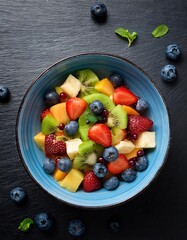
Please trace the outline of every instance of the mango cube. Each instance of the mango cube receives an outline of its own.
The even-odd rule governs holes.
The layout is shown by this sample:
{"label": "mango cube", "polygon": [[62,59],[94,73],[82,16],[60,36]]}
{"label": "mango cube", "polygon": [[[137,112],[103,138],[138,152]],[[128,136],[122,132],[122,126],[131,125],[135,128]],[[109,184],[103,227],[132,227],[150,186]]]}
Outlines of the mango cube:
{"label": "mango cube", "polygon": [[54,105],[51,107],[50,106],[50,111],[54,118],[60,123],[67,124],[70,120],[67,114],[66,108],[66,104],[64,101],[63,103],[59,103]]}
{"label": "mango cube", "polygon": [[108,78],[105,78],[101,80],[95,85],[95,88],[97,91],[102,93],[108,96],[112,96],[114,92],[114,88],[112,83],[111,82]]}

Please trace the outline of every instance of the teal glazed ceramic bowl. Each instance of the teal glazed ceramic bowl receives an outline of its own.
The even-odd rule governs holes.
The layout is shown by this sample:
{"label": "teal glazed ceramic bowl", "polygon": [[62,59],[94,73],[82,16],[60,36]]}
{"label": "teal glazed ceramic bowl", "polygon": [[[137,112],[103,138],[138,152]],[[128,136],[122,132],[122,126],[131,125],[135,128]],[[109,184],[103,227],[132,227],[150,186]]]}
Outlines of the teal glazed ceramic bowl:
{"label": "teal glazed ceramic bowl", "polygon": [[[134,64],[126,59],[117,56],[106,54],[83,54],[67,58],[56,63],[43,72],[30,86],[23,99],[18,113],[16,129],[18,151],[19,151],[22,161],[26,169],[35,182],[39,184],[44,190],[59,200],[75,206],[91,208],[100,208],[114,206],[126,202],[140,193],[150,184],[160,171],[166,159],[169,147],[170,137],[170,132],[169,119],[166,104],[160,93],[146,73]],[[139,174],[135,181],[130,183],[120,182],[120,185],[117,189],[110,191],[103,189],[95,192],[89,193],[80,190],[75,193],[70,192],[60,187],[58,183],[49,175],[45,173],[42,167],[42,162],[44,158],[44,154],[39,150],[34,141],[33,138],[40,130],[41,125],[39,117],[41,112],[45,107],[43,101],[43,96],[45,91],[54,87],[62,84],[69,74],[73,74],[78,70],[87,68],[93,70],[101,79],[108,76],[112,73],[118,73],[124,78],[127,85],[136,95],[145,99],[149,104],[149,110],[147,116],[151,118],[154,122],[154,127],[153,129],[156,133],[156,149],[147,152],[149,164],[148,168]]]}

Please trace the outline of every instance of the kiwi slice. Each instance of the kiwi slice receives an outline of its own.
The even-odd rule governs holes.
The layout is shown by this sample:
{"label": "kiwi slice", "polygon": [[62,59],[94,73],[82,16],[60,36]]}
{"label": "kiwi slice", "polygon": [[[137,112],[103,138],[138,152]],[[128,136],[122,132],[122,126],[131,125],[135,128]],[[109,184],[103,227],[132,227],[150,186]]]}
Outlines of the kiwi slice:
{"label": "kiwi slice", "polygon": [[42,133],[46,135],[56,132],[57,129],[59,124],[57,120],[55,119],[50,115],[46,115],[43,120],[41,125],[41,129]]}
{"label": "kiwi slice", "polygon": [[111,99],[107,96],[101,93],[95,93],[84,97],[83,99],[89,104],[96,100],[99,100],[110,113],[115,107],[115,105]]}
{"label": "kiwi slice", "polygon": [[79,80],[81,83],[81,87],[79,95],[80,98],[81,96],[81,98],[87,95],[89,95],[93,93],[98,92],[95,88],[96,83],[99,82],[99,78],[97,76],[92,70],[88,69],[83,69],[85,70],[80,70],[76,72],[76,76]]}
{"label": "kiwi slice", "polygon": [[128,117],[128,116],[126,112],[122,106],[121,105],[117,105],[109,114],[107,124],[107,126],[113,128],[113,127],[117,128],[124,129],[127,127]]}
{"label": "kiwi slice", "polygon": [[75,158],[73,162],[73,168],[86,171],[90,169],[96,163],[98,158],[101,156],[102,156],[103,150],[104,152],[104,147],[90,140],[84,142],[79,145],[79,150],[78,148],[79,153]]}
{"label": "kiwi slice", "polygon": [[88,132],[90,128],[93,124],[92,122],[88,121],[87,117],[90,113],[91,115],[91,109],[90,111],[88,107],[81,116],[80,116],[78,121],[79,127],[78,131],[83,142],[84,141],[89,140],[88,136]]}

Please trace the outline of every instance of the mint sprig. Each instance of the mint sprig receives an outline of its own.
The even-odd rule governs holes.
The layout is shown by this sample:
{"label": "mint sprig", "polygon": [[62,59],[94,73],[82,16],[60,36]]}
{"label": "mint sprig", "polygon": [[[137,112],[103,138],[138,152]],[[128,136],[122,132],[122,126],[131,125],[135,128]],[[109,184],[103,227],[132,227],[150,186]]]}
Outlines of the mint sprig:
{"label": "mint sprig", "polygon": [[159,38],[167,34],[169,30],[169,27],[166,25],[162,24],[158,26],[152,31],[152,36],[156,38]]}
{"label": "mint sprig", "polygon": [[133,41],[137,38],[138,34],[135,32],[130,33],[127,29],[121,28],[117,28],[115,31],[115,33],[122,37],[127,39],[128,41],[128,46],[130,47]]}
{"label": "mint sprig", "polygon": [[20,224],[18,228],[20,230],[24,232],[28,231],[30,228],[32,224],[34,224],[33,220],[31,218],[27,218],[23,220]]}

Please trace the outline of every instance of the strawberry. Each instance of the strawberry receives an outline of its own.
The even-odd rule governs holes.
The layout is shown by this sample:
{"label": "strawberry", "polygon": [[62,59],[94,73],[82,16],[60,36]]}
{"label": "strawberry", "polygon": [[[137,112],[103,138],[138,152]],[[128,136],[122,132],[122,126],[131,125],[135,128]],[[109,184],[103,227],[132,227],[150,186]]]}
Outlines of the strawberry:
{"label": "strawberry", "polygon": [[125,105],[129,105],[127,106],[134,104],[138,101],[138,97],[128,89],[122,86],[117,88],[116,88],[113,95],[113,100],[116,105],[118,104]]}
{"label": "strawberry", "polygon": [[91,170],[87,172],[86,173],[83,180],[83,190],[86,192],[92,192],[100,189],[102,185],[101,179],[100,179],[96,176],[92,170]]}
{"label": "strawberry", "polygon": [[112,142],[112,138],[110,130],[105,124],[101,123],[98,123],[94,125],[89,129],[88,134],[89,139],[93,141],[106,147],[107,147],[111,146]]}
{"label": "strawberry", "polygon": [[40,115],[40,121],[42,122],[43,119],[46,115],[51,114],[50,111],[50,109],[46,108],[48,109],[43,110],[41,114]]}
{"label": "strawberry", "polygon": [[153,125],[153,121],[150,119],[149,118],[138,115],[129,115],[128,118],[128,126],[127,128],[131,136],[132,135],[137,134],[137,135],[142,132],[150,130]]}
{"label": "strawberry", "polygon": [[65,154],[66,154],[66,143],[60,140],[56,140],[56,137],[52,134],[48,135],[46,135],[45,138],[45,144],[44,142],[46,156],[50,158],[56,157],[57,156],[61,156]]}
{"label": "strawberry", "polygon": [[125,170],[129,168],[129,163],[125,155],[121,154],[119,154],[119,156],[115,161],[111,162],[108,163],[108,170],[109,172],[114,174],[118,174]]}
{"label": "strawberry", "polygon": [[68,115],[71,120],[75,120],[83,113],[86,108],[87,104],[86,103],[83,99],[77,97],[73,97],[69,99],[66,103],[66,110]]}

